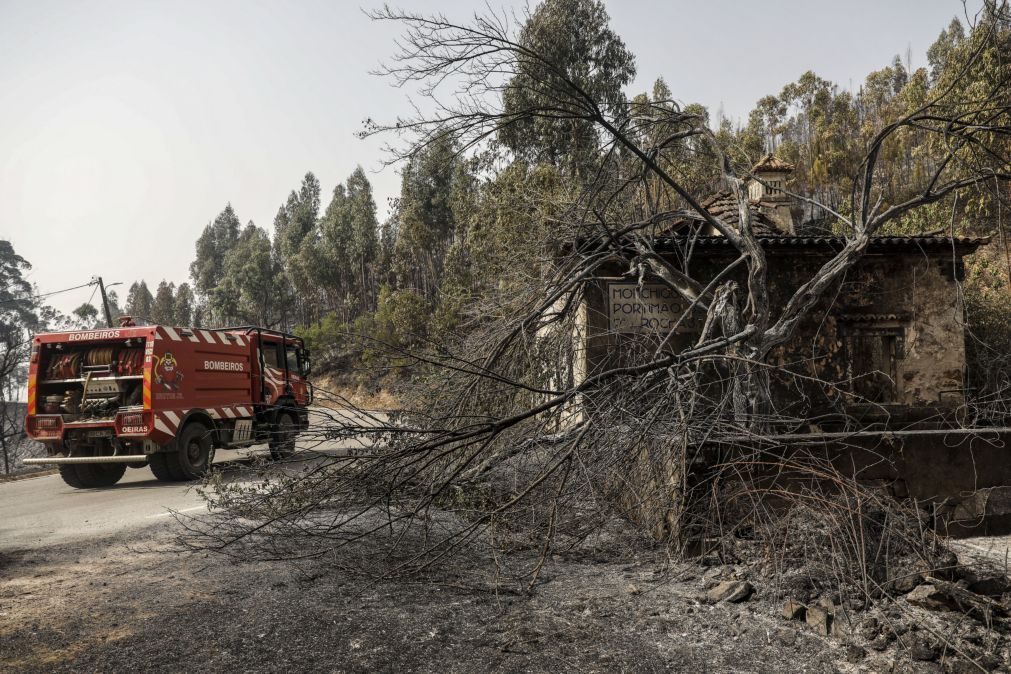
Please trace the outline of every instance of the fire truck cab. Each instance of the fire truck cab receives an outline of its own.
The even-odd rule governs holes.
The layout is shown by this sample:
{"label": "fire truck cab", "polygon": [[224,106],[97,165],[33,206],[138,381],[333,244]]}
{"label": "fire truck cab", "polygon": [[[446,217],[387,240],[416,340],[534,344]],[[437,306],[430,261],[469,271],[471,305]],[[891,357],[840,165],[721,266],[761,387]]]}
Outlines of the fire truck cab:
{"label": "fire truck cab", "polygon": [[26,463],[57,465],[64,482],[79,489],[114,485],[129,467],[149,466],[157,479],[165,481],[194,480],[209,470],[216,448],[238,448],[267,442],[272,458],[281,459],[293,453],[297,434],[307,427],[312,392],[309,353],[300,337],[255,326],[209,329],[162,326],[136,326],[127,320],[122,327],[35,335],[33,340],[29,371],[26,433],[47,446],[47,458],[29,459]]}

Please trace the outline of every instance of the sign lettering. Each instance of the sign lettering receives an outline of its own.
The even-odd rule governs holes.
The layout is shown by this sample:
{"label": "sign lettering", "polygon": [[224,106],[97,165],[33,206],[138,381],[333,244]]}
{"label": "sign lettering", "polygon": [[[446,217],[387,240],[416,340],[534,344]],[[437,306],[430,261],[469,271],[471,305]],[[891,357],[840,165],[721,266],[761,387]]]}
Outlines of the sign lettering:
{"label": "sign lettering", "polygon": [[223,371],[230,371],[241,372],[245,371],[244,363],[240,362],[220,361],[208,361],[204,361],[204,370]]}
{"label": "sign lettering", "polygon": [[86,341],[102,339],[112,339],[120,337],[120,330],[98,330],[100,331],[95,331],[71,333],[68,336],[69,341]]}
{"label": "sign lettering", "polygon": [[[650,283],[640,285],[636,283],[610,283],[608,287],[608,313],[611,331],[621,333],[652,333],[667,334],[682,316],[690,304],[672,289],[662,284]],[[698,330],[697,317],[689,316],[683,319],[675,332],[684,333]]]}

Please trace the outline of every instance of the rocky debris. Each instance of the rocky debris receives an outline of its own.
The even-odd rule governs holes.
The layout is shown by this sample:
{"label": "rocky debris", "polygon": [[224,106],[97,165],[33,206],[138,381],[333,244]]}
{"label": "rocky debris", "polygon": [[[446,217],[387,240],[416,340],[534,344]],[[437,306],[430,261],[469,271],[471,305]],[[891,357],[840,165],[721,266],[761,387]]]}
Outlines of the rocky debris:
{"label": "rocky debris", "polygon": [[955,584],[935,578],[928,577],[923,585],[919,586],[906,595],[906,601],[916,606],[936,611],[958,611],[987,622],[993,616],[1002,616],[1007,614],[1007,610],[1000,604],[984,596],[977,594]]}
{"label": "rocky debris", "polygon": [[778,632],[778,641],[785,646],[793,646],[797,643],[798,634],[796,630],[792,629],[785,629]]}
{"label": "rocky debris", "polygon": [[793,599],[789,599],[785,602],[782,613],[784,619],[792,621],[803,621],[817,634],[821,636],[829,636],[844,637],[846,632],[843,621],[837,620],[837,616],[843,608],[831,597],[821,597],[815,605],[808,606]]}
{"label": "rocky debris", "polygon": [[754,588],[749,582],[745,581],[728,580],[721,582],[707,592],[707,598],[713,603],[725,602],[736,603],[747,600],[754,593]]}
{"label": "rocky debris", "polygon": [[805,616],[805,620],[808,626],[812,628],[819,636],[829,636],[831,633],[833,614],[828,610],[821,606],[812,606],[807,608]]}
{"label": "rocky debris", "polygon": [[731,565],[710,567],[702,575],[702,584],[704,589],[708,591],[723,583],[733,581],[746,581],[748,577],[748,570]]}
{"label": "rocky debris", "polygon": [[702,582],[704,589],[708,590],[713,588],[721,582],[725,570],[721,567],[713,567],[706,570],[702,575]]}
{"label": "rocky debris", "polygon": [[785,603],[783,609],[783,615],[784,619],[792,621],[795,620],[804,620],[807,608],[805,605],[793,599],[788,599]]}
{"label": "rocky debris", "polygon": [[893,579],[890,584],[891,591],[896,594],[907,594],[913,590],[924,582],[924,576],[920,573],[915,571],[900,575]]}
{"label": "rocky debris", "polygon": [[950,658],[945,660],[944,665],[944,671],[951,674],[977,674],[980,672],[979,668],[972,664],[972,663],[961,658]]}
{"label": "rocky debris", "polygon": [[917,587],[906,596],[906,601],[914,605],[931,610],[954,610],[956,606],[949,595],[940,590],[932,584],[925,584]]}
{"label": "rocky debris", "polygon": [[877,618],[873,616],[868,616],[858,625],[857,632],[860,637],[869,642],[873,641],[880,633],[880,624]]}
{"label": "rocky debris", "polygon": [[903,656],[902,659],[895,662],[891,670],[891,674],[943,674],[944,670],[941,665],[935,662],[917,661],[909,661],[907,656]]}

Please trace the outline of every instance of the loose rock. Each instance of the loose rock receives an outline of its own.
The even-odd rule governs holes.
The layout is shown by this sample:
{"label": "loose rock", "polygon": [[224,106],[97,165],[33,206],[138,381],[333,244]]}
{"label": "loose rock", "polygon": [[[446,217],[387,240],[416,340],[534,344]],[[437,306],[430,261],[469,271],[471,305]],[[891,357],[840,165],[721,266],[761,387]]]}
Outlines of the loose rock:
{"label": "loose rock", "polygon": [[831,632],[831,628],[832,614],[823,607],[815,606],[807,608],[805,619],[808,626],[812,628],[816,633],[822,636],[828,636]]}
{"label": "loose rock", "polygon": [[921,573],[912,572],[898,576],[892,580],[891,585],[892,590],[897,594],[907,594],[919,586],[924,582],[924,577]]}
{"label": "loose rock", "polygon": [[780,643],[786,646],[792,646],[796,644],[797,640],[797,632],[793,629],[783,629],[778,634],[778,639]]}
{"label": "loose rock", "polygon": [[754,591],[753,585],[746,581],[723,581],[707,592],[707,597],[711,602],[716,603],[723,601],[733,603],[741,602],[748,599]]}
{"label": "loose rock", "polygon": [[787,620],[804,620],[807,608],[804,604],[792,599],[788,599],[785,603],[783,609],[783,617]]}
{"label": "loose rock", "polygon": [[917,587],[906,596],[906,601],[914,605],[931,610],[955,610],[957,606],[949,595],[941,590],[933,584],[924,584]]}

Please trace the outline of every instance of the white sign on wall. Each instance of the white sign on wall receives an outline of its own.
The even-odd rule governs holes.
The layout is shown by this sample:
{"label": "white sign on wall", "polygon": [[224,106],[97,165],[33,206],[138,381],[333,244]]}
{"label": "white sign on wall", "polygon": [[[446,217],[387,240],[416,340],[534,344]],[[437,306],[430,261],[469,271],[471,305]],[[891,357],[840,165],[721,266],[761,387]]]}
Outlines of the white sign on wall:
{"label": "white sign on wall", "polygon": [[[667,333],[680,318],[688,306],[688,302],[672,289],[662,284],[648,283],[641,286],[637,283],[608,283],[608,313],[611,331],[622,333]],[[695,320],[690,320],[686,318],[675,332],[689,332],[697,328]]]}

